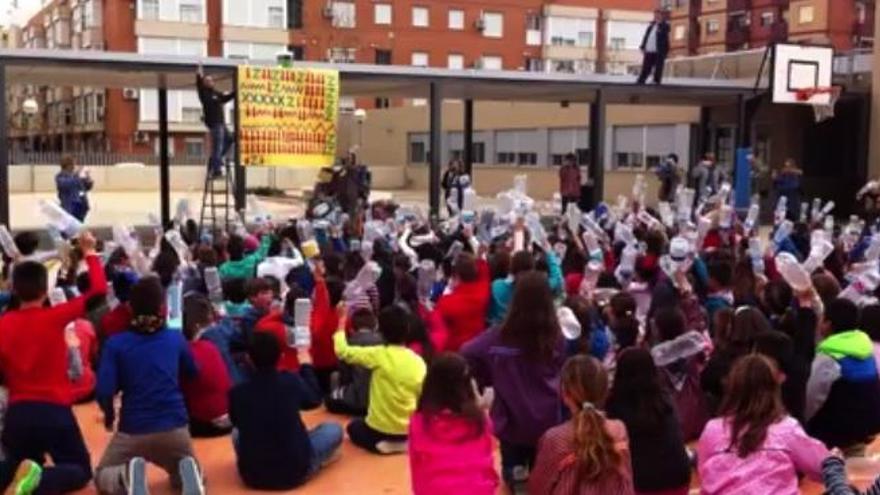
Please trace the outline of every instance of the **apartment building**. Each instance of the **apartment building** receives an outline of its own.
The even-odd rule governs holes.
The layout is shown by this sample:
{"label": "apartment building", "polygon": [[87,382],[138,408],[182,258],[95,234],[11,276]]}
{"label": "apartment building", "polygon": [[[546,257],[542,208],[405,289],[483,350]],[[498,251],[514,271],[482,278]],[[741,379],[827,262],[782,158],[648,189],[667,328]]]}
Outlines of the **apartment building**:
{"label": "apartment building", "polygon": [[[466,1],[384,0],[152,0],[52,0],[23,27],[20,46],[36,48],[89,49],[198,57],[210,56],[269,61],[281,52],[291,52],[296,60],[405,65],[487,70],[520,70],[576,73],[597,71],[622,74],[640,60],[639,46],[657,0],[470,0]],[[120,153],[147,153],[158,148],[157,91],[134,88],[123,89],[61,88],[25,88],[16,92],[9,107],[20,125],[12,129],[24,149],[110,151]],[[201,156],[207,148],[198,100],[193,91],[171,91],[168,96],[171,151],[178,156]],[[343,108],[389,106],[400,102],[381,100],[371,101],[342,100]],[[22,104],[27,97],[37,100],[39,110],[36,115],[25,115]]]}
{"label": "apartment building", "polygon": [[838,50],[873,46],[874,0],[663,0],[662,5],[670,10],[671,18],[671,52],[673,56],[682,56],[736,51],[745,49],[762,47],[774,42],[790,41],[834,46]]}

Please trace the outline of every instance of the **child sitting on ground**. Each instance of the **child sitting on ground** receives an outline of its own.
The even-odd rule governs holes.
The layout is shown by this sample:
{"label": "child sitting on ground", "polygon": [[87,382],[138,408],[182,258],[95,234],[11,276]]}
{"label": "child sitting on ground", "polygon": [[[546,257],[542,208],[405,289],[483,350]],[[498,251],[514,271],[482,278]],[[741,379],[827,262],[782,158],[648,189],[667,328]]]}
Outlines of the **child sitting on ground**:
{"label": "child sitting on ground", "polygon": [[[341,362],[339,368],[338,377],[332,387],[331,394],[325,399],[325,406],[329,412],[354,416],[363,416],[367,414],[371,371],[365,367]],[[382,344],[382,337],[377,332],[377,324],[376,319],[371,310],[364,306],[354,312],[351,317],[351,327],[355,330],[347,339],[350,346],[374,346]]]}
{"label": "child sitting on ground", "polygon": [[96,469],[96,485],[100,493],[108,495],[147,493],[145,467],[146,460],[158,465],[169,474],[173,486],[181,488],[184,495],[204,494],[200,471],[194,458],[185,403],[179,384],[179,376],[193,377],[198,373],[188,346],[181,333],[167,329],[165,317],[165,295],[159,280],[152,276],[140,280],[131,290],[131,304],[134,316],[129,330],[111,338],[104,344],[95,395],[104,415],[104,425],[111,432],[115,421],[114,397],[120,393],[122,404],[118,426]]}
{"label": "child sitting on ground", "polygon": [[417,411],[410,420],[409,439],[409,454],[413,493],[418,494],[468,493],[474,495],[495,495],[499,484],[499,478],[495,469],[491,422],[479,405],[466,360],[458,354],[445,353],[436,357],[432,362],[425,379]]}
{"label": "child sitting on ground", "polygon": [[624,424],[617,420],[607,420],[602,411],[608,392],[608,378],[603,366],[594,358],[580,354],[569,359],[563,367],[561,375],[561,395],[573,418],[547,431],[539,441],[536,460],[529,479],[529,493],[561,495],[565,494],[628,495],[634,493],[627,433]]}
{"label": "child sitting on ground", "polygon": [[233,441],[237,459],[238,472],[247,487],[260,490],[289,490],[302,484],[338,453],[343,437],[342,427],[334,423],[323,423],[311,431],[306,430],[299,411],[319,407],[321,399],[307,349],[302,350],[299,357],[300,369],[298,373],[278,372],[277,367],[280,356],[280,346],[273,336],[264,332],[258,332],[253,335],[248,353],[256,372],[247,381],[233,388],[230,394],[230,417],[236,429],[233,433]]}
{"label": "child sitting on ground", "polygon": [[[91,478],[90,456],[71,408],[73,397],[68,370],[68,348],[65,341],[65,327],[71,322],[86,315],[86,303],[92,297],[105,295],[107,286],[100,260],[95,251],[95,239],[85,232],[78,242],[84,255],[91,281],[89,291],[66,303],[47,308],[48,276],[45,266],[35,262],[23,262],[14,267],[12,279],[13,293],[19,303],[17,308],[0,316],[0,366],[9,394],[9,407],[6,415],[2,441],[9,470],[0,470],[0,485],[21,494],[27,494],[36,489],[49,493],[65,493],[83,488]],[[40,465],[29,459],[42,460],[50,456],[54,463],[42,469]]]}
{"label": "child sitting on ground", "polygon": [[[353,444],[376,453],[391,454],[405,451],[410,418],[416,408],[416,404],[426,372],[425,363],[417,354],[405,346],[409,329],[407,310],[395,305],[384,308],[379,316],[379,330],[386,344],[366,347],[349,346],[344,330],[345,324],[341,321],[333,338],[337,357],[344,362],[365,367],[373,372],[370,381],[368,411],[365,419],[357,418],[348,423],[347,432]],[[345,315],[345,308],[340,308],[340,315]]]}
{"label": "child sitting on ground", "polygon": [[195,437],[208,437],[221,436],[230,432],[232,428],[228,413],[228,393],[232,386],[231,380],[220,352],[212,342],[201,339],[201,335],[214,321],[214,311],[210,301],[203,295],[195,294],[186,297],[184,301],[183,322],[183,332],[189,343],[190,349],[199,372],[197,377],[182,381],[182,387],[189,414],[189,426],[191,435]]}

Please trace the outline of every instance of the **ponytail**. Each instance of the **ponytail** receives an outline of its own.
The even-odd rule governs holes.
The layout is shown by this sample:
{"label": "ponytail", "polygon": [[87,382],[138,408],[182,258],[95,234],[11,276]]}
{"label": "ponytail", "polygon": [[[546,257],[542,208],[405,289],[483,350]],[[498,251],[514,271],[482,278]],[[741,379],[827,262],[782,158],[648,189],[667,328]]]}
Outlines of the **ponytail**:
{"label": "ponytail", "polygon": [[572,420],[574,432],[573,445],[573,454],[579,483],[593,483],[611,477],[619,476],[623,458],[616,448],[614,440],[606,429],[605,417],[599,408],[604,404],[608,390],[608,379],[606,371],[597,359],[585,355],[578,355],[569,359],[563,367],[561,375],[562,390],[570,407],[580,403],[580,409],[574,412]]}
{"label": "ponytail", "polygon": [[621,454],[616,450],[613,438],[605,429],[605,419],[601,412],[590,402],[584,402],[580,411],[573,417],[574,429],[574,447],[579,480],[583,482],[595,482],[611,474],[617,473],[622,461]]}

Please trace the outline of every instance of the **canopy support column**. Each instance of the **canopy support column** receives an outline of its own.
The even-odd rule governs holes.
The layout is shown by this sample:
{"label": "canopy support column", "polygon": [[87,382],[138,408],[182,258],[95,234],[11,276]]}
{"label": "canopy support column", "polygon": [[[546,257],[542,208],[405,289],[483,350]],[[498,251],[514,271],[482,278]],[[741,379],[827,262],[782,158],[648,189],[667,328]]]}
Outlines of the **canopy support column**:
{"label": "canopy support column", "polygon": [[[236,213],[244,211],[246,204],[246,196],[247,182],[246,171],[241,162],[241,155],[239,143],[241,134],[239,112],[239,103],[237,91],[238,87],[238,70],[233,70],[233,91],[236,91],[236,96],[233,102],[235,106],[233,114],[234,128],[234,148],[233,152],[234,162],[234,200]],[[229,172],[227,167],[226,173]]]}
{"label": "canopy support column", "polygon": [[604,176],[605,168],[604,164],[606,133],[606,104],[602,89],[596,91],[596,97],[589,107],[589,153],[590,157],[589,170],[589,179],[592,184],[592,207],[604,200]]}
{"label": "canopy support column", "polygon": [[430,82],[430,101],[429,105],[430,133],[429,195],[430,211],[430,215],[433,220],[439,219],[440,209],[440,192],[442,148],[442,99],[439,85],[435,82]]}
{"label": "canopy support column", "polygon": [[168,127],[168,119],[167,88],[161,86],[158,90],[158,97],[159,137],[160,195],[161,220],[163,228],[168,226],[171,220],[170,191],[170,167],[168,138],[169,134]]}
{"label": "canopy support column", "polygon": [[471,177],[471,182],[473,182],[473,130],[474,104],[473,100],[468,99],[464,101],[464,114],[463,137],[463,162],[466,173]]}
{"label": "canopy support column", "polygon": [[9,156],[11,149],[8,137],[8,128],[6,90],[6,71],[5,64],[0,63],[0,222],[9,226],[10,220],[9,173]]}

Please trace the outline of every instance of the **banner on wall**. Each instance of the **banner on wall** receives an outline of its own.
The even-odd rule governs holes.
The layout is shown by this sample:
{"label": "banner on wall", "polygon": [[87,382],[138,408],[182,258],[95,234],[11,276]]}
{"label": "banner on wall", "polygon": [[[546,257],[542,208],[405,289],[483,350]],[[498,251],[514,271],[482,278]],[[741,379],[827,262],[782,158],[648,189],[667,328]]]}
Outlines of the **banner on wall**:
{"label": "banner on wall", "polygon": [[334,165],[337,143],[337,121],[339,97],[339,71],[318,69],[292,69],[269,67],[239,66],[238,71],[237,99],[239,115],[239,141],[242,165],[285,167],[320,167]]}

